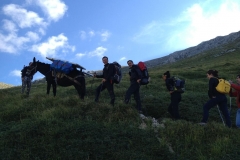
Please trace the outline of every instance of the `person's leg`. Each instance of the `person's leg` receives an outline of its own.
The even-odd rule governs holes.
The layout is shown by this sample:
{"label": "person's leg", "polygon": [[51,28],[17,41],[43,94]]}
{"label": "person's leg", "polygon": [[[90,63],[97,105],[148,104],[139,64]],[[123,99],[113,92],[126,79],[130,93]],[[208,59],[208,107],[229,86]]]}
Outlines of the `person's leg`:
{"label": "person's leg", "polygon": [[134,87],[135,85],[134,89],[135,88],[134,94],[134,98],[136,102],[136,106],[137,104],[136,108],[139,112],[142,111],[141,105],[140,92],[139,94],[140,86],[139,84],[135,84]]}
{"label": "person's leg", "polygon": [[108,82],[106,82],[106,86],[109,93],[111,99],[110,104],[114,105],[115,99],[114,89],[113,84],[112,84]]}
{"label": "person's leg", "polygon": [[131,83],[131,84],[126,92],[125,97],[125,101],[124,99],[125,104],[128,104],[130,100],[131,96],[134,92],[135,91],[134,84],[135,83]]}
{"label": "person's leg", "polygon": [[27,95],[29,95],[31,86],[31,80],[28,76],[27,81]]}
{"label": "person's leg", "polygon": [[201,122],[206,123],[207,123],[209,115],[209,110],[213,107],[217,105],[217,101],[216,98],[213,98],[209,100],[203,107],[203,117],[201,121]]}
{"label": "person's leg", "polygon": [[25,90],[26,84],[26,80],[24,76],[22,83],[22,88],[21,93],[23,94]]}
{"label": "person's leg", "polygon": [[177,120],[178,119],[180,119],[179,112],[179,103],[181,99],[181,94],[179,93],[172,93],[171,98],[172,113],[173,118]]}
{"label": "person's leg", "polygon": [[174,118],[172,106],[172,102],[171,101],[168,107],[168,111],[173,119],[173,116]]}
{"label": "person's leg", "polygon": [[227,126],[230,127],[231,127],[231,120],[229,112],[227,106],[227,99],[225,95],[220,95],[222,96],[217,96],[217,98],[219,102],[218,104],[220,109],[221,110],[223,115],[224,115],[226,123]]}
{"label": "person's leg", "polygon": [[239,129],[240,127],[240,107],[237,111],[236,116],[236,125]]}

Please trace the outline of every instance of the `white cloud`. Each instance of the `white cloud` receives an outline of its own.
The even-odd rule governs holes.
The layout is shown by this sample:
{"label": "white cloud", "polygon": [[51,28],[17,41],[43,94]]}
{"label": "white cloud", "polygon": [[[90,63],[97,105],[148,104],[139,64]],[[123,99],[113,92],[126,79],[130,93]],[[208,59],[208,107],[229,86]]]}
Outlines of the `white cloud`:
{"label": "white cloud", "polygon": [[90,38],[91,37],[95,36],[95,32],[93,30],[89,31]]}
{"label": "white cloud", "polygon": [[[61,50],[63,54],[63,52],[68,52],[69,50],[74,51],[75,49],[75,47],[68,44],[68,38],[62,34],[57,35],[59,36],[53,36],[48,39],[48,41],[37,45],[33,45],[32,49],[30,50],[40,53],[41,56],[45,58],[46,57],[54,57],[56,56],[56,52],[60,50]],[[59,52],[58,54],[60,54]]]}
{"label": "white cloud", "polygon": [[178,25],[181,25],[181,23],[188,23],[183,30],[176,30],[174,34],[172,34],[169,43],[172,46],[178,44],[178,45],[193,46],[198,44],[204,41],[209,40],[218,36],[223,36],[235,32],[239,31],[240,27],[240,23],[239,19],[240,15],[240,4],[233,0],[225,0],[216,10],[209,10],[209,8],[205,8],[206,4],[195,4],[189,8],[185,11],[183,13],[178,19]]}
{"label": "white cloud", "polygon": [[87,55],[83,53],[77,53],[75,56],[78,58],[82,58],[83,57]]}
{"label": "white cloud", "polygon": [[143,27],[142,28],[140,32],[136,34],[133,38],[133,41],[140,43],[149,44],[156,44],[160,43],[163,39],[162,38],[164,34],[164,32],[167,32],[164,29],[164,25],[161,23],[156,21],[152,21],[152,22],[148,24]]}
{"label": "white cloud", "polygon": [[38,34],[34,32],[29,31],[28,33],[27,31],[27,35],[26,33],[27,37],[29,37],[30,40],[36,42],[40,40],[40,38]]}
{"label": "white cloud", "polygon": [[[31,40],[29,37],[18,36],[17,33],[16,25],[11,21],[7,20],[3,20],[3,29],[2,33],[0,31],[0,51],[3,52],[14,54],[18,53],[17,52],[27,46],[24,45]],[[3,31],[6,31],[6,34],[2,34],[5,32]]]}
{"label": "white cloud", "polygon": [[121,57],[119,61],[120,61],[126,60],[126,57],[122,57],[122,59]]}
{"label": "white cloud", "polygon": [[80,31],[80,37],[82,40],[86,39],[87,36],[85,31]]}
{"label": "white cloud", "polygon": [[5,6],[4,5],[3,10],[4,14],[12,18],[14,22],[16,22],[19,27],[21,28],[25,28],[35,26],[46,26],[47,24],[48,23],[44,22],[44,19],[39,17],[37,13],[31,11],[27,11],[27,10],[18,5],[12,4],[10,4]]}
{"label": "white cloud", "polygon": [[104,54],[107,50],[107,48],[105,48],[101,46],[101,47],[96,48],[94,51],[90,52],[89,53],[88,55],[92,57],[96,56],[99,57],[103,57]]}
{"label": "white cloud", "polygon": [[14,70],[10,72],[10,76],[22,77],[21,76],[21,71],[19,70]]}
{"label": "white cloud", "polygon": [[105,32],[100,33],[101,39],[103,41],[107,41],[111,34],[111,33],[107,31],[103,31]]}
{"label": "white cloud", "polygon": [[15,23],[9,20],[4,19],[3,22],[3,29],[6,31],[14,33],[18,31],[17,27],[16,27]]}
{"label": "white cloud", "polygon": [[187,47],[194,46],[204,41],[209,40],[218,36],[223,36],[240,30],[240,19],[239,21],[240,13],[240,5],[239,0],[212,0],[208,1],[204,1],[200,3],[195,4],[183,11],[180,16],[176,17],[170,21],[161,22],[156,20],[151,22],[143,27],[141,29],[133,38],[134,42],[145,44],[155,44],[164,46],[166,48],[161,48],[161,50],[167,49],[175,50],[182,49]]}
{"label": "white cloud", "polygon": [[57,21],[64,16],[64,15],[68,8],[65,4],[65,3],[60,0],[38,0],[37,2],[39,5],[47,15],[49,20]]}

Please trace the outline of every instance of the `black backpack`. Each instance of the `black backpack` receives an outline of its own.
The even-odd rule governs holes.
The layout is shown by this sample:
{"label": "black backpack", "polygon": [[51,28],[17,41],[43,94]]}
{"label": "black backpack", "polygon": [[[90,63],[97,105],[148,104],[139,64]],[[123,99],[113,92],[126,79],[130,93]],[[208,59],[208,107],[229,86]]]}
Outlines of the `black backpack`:
{"label": "black backpack", "polygon": [[113,77],[113,82],[117,84],[119,84],[122,78],[121,65],[115,61],[112,63],[115,67],[115,72],[114,70],[115,73]]}
{"label": "black backpack", "polygon": [[143,64],[145,63],[140,61],[138,64],[138,66],[142,74],[142,78],[140,84],[143,85],[147,85],[149,82],[149,75],[148,70],[145,64]]}
{"label": "black backpack", "polygon": [[177,77],[172,77],[174,84],[174,90],[178,92],[183,93],[185,92],[185,80],[181,79]]}

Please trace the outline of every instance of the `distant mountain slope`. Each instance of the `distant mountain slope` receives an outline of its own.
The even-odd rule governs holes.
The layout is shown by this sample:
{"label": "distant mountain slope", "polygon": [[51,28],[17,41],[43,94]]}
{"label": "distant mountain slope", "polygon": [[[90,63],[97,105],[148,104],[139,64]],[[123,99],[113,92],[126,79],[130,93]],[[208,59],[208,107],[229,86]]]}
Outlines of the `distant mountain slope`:
{"label": "distant mountain slope", "polygon": [[13,85],[7,84],[0,82],[0,89],[3,89],[13,87]]}
{"label": "distant mountain slope", "polygon": [[192,47],[182,50],[174,52],[166,56],[159,58],[158,58],[151,60],[145,61],[146,64],[149,68],[157,66],[175,62],[179,60],[193,56],[197,54],[202,53],[208,50],[209,50],[216,48],[220,48],[229,43],[234,42],[234,44],[231,49],[220,51],[222,52],[221,54],[227,53],[233,51],[237,48],[240,48],[240,31],[238,32],[232,33],[226,36],[219,36],[215,38],[208,41],[203,42],[196,46]]}

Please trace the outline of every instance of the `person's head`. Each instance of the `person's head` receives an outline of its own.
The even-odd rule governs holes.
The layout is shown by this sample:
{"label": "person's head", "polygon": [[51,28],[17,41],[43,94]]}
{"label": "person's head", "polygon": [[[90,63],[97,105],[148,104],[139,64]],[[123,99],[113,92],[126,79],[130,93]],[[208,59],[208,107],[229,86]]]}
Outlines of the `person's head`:
{"label": "person's head", "polygon": [[167,71],[163,74],[162,78],[165,80],[168,78],[170,78],[170,73],[171,72]]}
{"label": "person's head", "polygon": [[238,74],[236,78],[237,84],[240,84],[240,74],[239,75]]}
{"label": "person's head", "polygon": [[207,78],[209,79],[213,77],[219,78],[218,77],[218,71],[216,70],[208,70],[207,73]]}
{"label": "person's head", "polygon": [[108,57],[104,56],[102,59],[102,61],[105,65],[106,64],[108,63]]}
{"label": "person's head", "polygon": [[127,63],[130,69],[132,67],[134,63],[133,62],[132,60],[128,60]]}
{"label": "person's head", "polygon": [[32,64],[32,62],[29,62],[29,66],[33,65]]}

